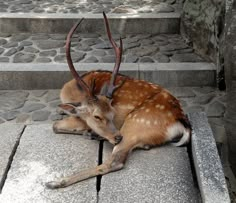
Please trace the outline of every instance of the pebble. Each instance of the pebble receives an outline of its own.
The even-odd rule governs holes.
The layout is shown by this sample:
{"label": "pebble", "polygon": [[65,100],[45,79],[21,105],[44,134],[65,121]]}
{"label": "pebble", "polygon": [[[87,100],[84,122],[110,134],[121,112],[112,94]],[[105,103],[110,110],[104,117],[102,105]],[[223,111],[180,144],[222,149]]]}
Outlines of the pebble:
{"label": "pebble", "polygon": [[8,111],[10,112],[1,113],[0,116],[1,117],[8,121],[15,119],[16,117],[19,113],[19,111]]}
{"label": "pebble", "polygon": [[44,121],[48,120],[48,118],[50,114],[50,112],[48,111],[37,111],[33,113],[32,116],[32,120],[35,121]]}
{"label": "pebble", "polygon": [[16,119],[16,123],[28,123],[28,122],[30,119],[30,115],[26,114],[21,114],[17,116]]}
{"label": "pebble", "polygon": [[51,57],[56,55],[57,54],[56,50],[50,50],[48,51],[43,51],[39,53],[39,56],[51,56]]}
{"label": "pebble", "polygon": [[9,58],[7,57],[0,57],[0,62],[9,62]]}
{"label": "pebble", "polygon": [[177,62],[203,62],[204,60],[199,56],[194,53],[184,53],[182,54],[174,54],[171,58],[172,61]]}
{"label": "pebble", "polygon": [[36,44],[39,49],[53,49],[62,47],[66,44],[65,43],[64,41],[57,41],[55,40],[51,41],[49,40],[45,41],[39,40],[41,41],[37,41]]}
{"label": "pebble", "polygon": [[82,62],[89,63],[96,63],[100,61],[94,56],[91,56],[89,57]]}
{"label": "pebble", "polygon": [[49,63],[53,61],[49,58],[37,58],[36,61],[38,63]]}
{"label": "pebble", "polygon": [[33,53],[38,53],[39,51],[39,50],[33,47],[27,47],[23,50],[26,52]]}
{"label": "pebble", "polygon": [[45,107],[45,105],[40,103],[30,103],[26,104],[23,108],[22,111],[27,113],[37,110],[39,110]]}
{"label": "pebble", "polygon": [[1,46],[7,43],[7,40],[3,39],[0,39],[0,46]]}
{"label": "pebble", "polygon": [[0,48],[0,56],[4,51],[4,49],[2,48]]}
{"label": "pebble", "polygon": [[17,35],[13,35],[10,40],[10,41],[14,42],[18,42],[28,39],[30,36],[30,34],[15,34]]}
{"label": "pebble", "polygon": [[45,101],[48,102],[55,101],[53,100],[58,100],[59,98],[59,90],[55,91],[51,90],[49,90],[45,98]]}
{"label": "pebble", "polygon": [[221,103],[217,101],[216,101],[212,103],[207,110],[207,115],[210,117],[222,117],[225,111],[225,106]]}
{"label": "pebble", "polygon": [[18,46],[18,42],[10,42],[6,43],[3,47],[3,48],[7,48],[16,47]]}
{"label": "pebble", "polygon": [[33,61],[35,57],[35,55],[33,54],[19,53],[18,53],[14,56],[13,61],[15,63],[29,63]]}
{"label": "pebble", "polygon": [[10,56],[16,53],[17,51],[17,49],[16,48],[12,48],[8,50],[4,55],[5,56]]}
{"label": "pebble", "polygon": [[151,57],[145,56],[143,57],[141,57],[140,62],[143,63],[154,63],[155,62]]}

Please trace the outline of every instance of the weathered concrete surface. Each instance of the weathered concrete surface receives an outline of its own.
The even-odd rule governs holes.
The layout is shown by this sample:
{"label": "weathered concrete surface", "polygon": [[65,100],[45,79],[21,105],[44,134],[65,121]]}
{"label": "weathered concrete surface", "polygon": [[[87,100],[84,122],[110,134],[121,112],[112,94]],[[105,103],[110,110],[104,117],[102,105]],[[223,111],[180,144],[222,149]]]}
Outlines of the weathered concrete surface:
{"label": "weathered concrete surface", "polygon": [[[139,150],[133,152],[128,159],[124,169],[104,176],[102,178],[101,190],[99,194],[100,202],[105,203],[114,202],[119,203],[128,202],[132,203],[145,202],[161,202],[165,203],[184,202],[188,203],[191,202],[201,202],[199,192],[195,183],[194,183],[191,171],[189,159],[186,148],[178,148],[170,146],[164,146],[147,151]],[[105,145],[105,158],[111,153],[111,149]]]}
{"label": "weathered concrete surface", "polygon": [[[215,86],[216,81],[215,76],[215,67],[213,64],[205,63],[150,63],[143,64],[135,63],[123,63],[120,68],[120,73],[135,78],[143,79],[152,82],[154,82],[167,87],[176,86]],[[0,63],[0,89],[8,90],[17,89],[57,89],[62,87],[65,82],[69,81],[72,77],[66,64],[29,64],[25,63],[21,64],[4,63]],[[75,67],[79,73],[92,70],[112,70],[114,65],[110,63],[74,63]]]}
{"label": "weathered concrete surface", "polygon": [[220,203],[224,202],[225,203],[230,202],[228,191],[222,167],[217,150],[215,141],[205,113],[203,112],[192,113],[188,114],[189,118],[191,122],[193,131],[192,132],[192,151],[195,168],[203,202],[212,203]]}
{"label": "weathered concrete surface", "polygon": [[19,140],[22,132],[24,128],[24,125],[16,124],[5,123],[0,125],[0,155],[1,153],[0,160],[0,190],[4,183],[6,174],[8,168],[13,155],[14,149],[16,147]]}
{"label": "weathered concrete surface", "polygon": [[62,175],[68,175],[78,170],[90,167],[93,167],[97,165],[97,159],[98,143],[94,141],[84,139],[83,137],[70,135],[55,135],[52,131],[52,125],[37,125],[27,126],[23,134],[4,186],[2,193],[0,196],[0,202],[10,203],[12,202],[23,203],[42,202],[46,203],[57,202],[90,202],[96,202],[96,178],[92,179],[74,185],[64,189],[52,190],[45,188],[45,182],[50,181],[53,179]]}

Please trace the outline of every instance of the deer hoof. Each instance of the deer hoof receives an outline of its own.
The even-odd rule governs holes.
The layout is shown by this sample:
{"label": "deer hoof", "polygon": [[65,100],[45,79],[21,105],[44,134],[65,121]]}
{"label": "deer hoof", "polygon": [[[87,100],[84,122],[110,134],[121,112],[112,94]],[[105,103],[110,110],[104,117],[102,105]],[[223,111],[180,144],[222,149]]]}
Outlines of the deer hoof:
{"label": "deer hoof", "polygon": [[63,181],[59,182],[55,181],[50,181],[52,182],[48,182],[45,184],[47,188],[51,189],[55,189],[65,187],[65,182]]}
{"label": "deer hoof", "polygon": [[121,135],[117,135],[116,137],[115,135],[115,145],[120,143],[123,138]]}

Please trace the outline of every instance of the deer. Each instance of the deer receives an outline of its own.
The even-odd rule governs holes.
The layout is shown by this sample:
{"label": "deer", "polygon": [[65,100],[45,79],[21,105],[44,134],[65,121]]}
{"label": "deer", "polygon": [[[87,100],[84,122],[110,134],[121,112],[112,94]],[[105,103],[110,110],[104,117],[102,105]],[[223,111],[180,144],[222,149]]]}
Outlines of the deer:
{"label": "deer", "polygon": [[121,37],[119,41],[120,45],[118,46],[112,37],[107,17],[103,12],[107,36],[115,52],[116,59],[113,72],[98,70],[87,72],[81,76],[76,71],[71,58],[70,51],[70,43],[73,34],[83,19],[73,26],[67,36],[66,43],[66,52],[67,62],[74,79],[64,84],[63,88],[61,89],[60,96],[62,102],[59,106],[61,110],[69,116],[62,120],[56,121],[53,125],[54,133],[83,134],[92,131],[108,141],[114,146],[110,157],[103,163],[93,168],[83,170],[69,176],[54,180],[46,183],[46,186],[51,189],[66,187],[84,180],[101,175],[121,170],[124,166],[129,154],[136,148],[147,149],[171,142],[176,146],[182,146],[189,142],[191,135],[191,126],[187,117],[184,113],[178,100],[170,92],[159,85],[142,80],[132,78],[118,73],[121,62],[123,46]]}

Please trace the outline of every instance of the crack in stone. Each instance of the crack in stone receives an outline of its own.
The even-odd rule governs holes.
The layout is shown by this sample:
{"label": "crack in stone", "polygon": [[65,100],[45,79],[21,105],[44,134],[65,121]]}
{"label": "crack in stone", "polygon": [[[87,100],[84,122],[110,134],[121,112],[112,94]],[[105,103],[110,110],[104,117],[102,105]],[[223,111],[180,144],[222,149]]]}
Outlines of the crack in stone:
{"label": "crack in stone", "polygon": [[0,184],[0,195],[2,192],[2,190],[4,186],[7,179],[8,172],[10,171],[11,165],[13,161],[15,155],[17,151],[17,149],[20,143],[21,138],[25,130],[26,126],[27,125],[25,125],[19,134],[19,137],[17,139],[15,144],[13,148],[10,157],[9,155],[9,160],[3,175],[2,181],[1,179]]}
{"label": "crack in stone", "polygon": [[[98,165],[102,164],[103,162],[103,152],[104,140],[100,140],[99,144],[98,155]],[[99,202],[99,192],[101,188],[101,185],[102,175],[100,175],[96,177],[96,182],[97,198],[97,203]]]}

